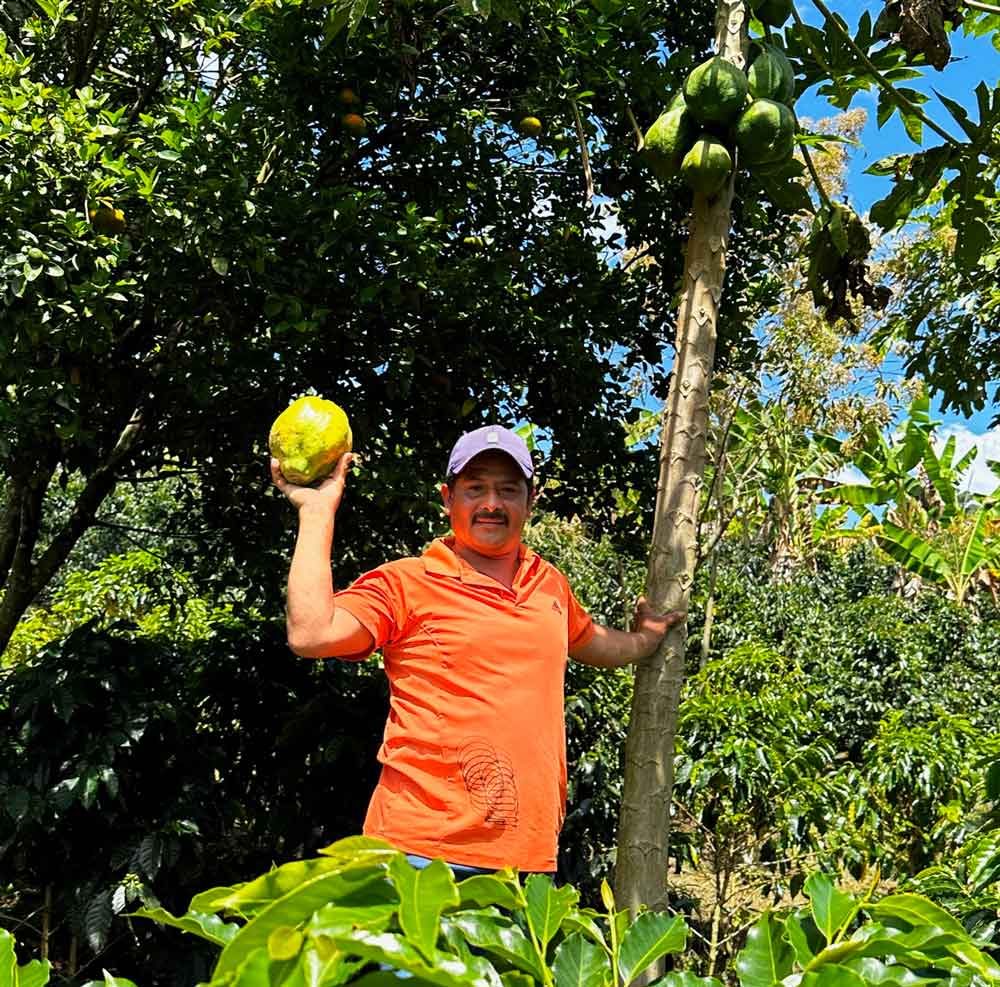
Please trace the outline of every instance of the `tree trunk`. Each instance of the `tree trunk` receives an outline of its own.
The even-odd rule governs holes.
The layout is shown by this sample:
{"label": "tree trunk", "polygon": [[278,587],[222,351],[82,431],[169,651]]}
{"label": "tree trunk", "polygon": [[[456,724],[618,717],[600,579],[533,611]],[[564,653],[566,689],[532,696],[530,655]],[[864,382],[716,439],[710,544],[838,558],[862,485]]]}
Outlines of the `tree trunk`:
{"label": "tree trunk", "polygon": [[[142,420],[138,408],[123,430],[114,448],[100,466],[90,475],[67,520],[40,554],[35,552],[40,532],[45,491],[56,469],[55,461],[48,463],[26,482],[19,508],[17,538],[5,576],[0,585],[0,656],[5,651],[21,617],[55,575],[81,537],[92,524],[101,505],[117,483],[117,469],[133,449],[142,428]],[[0,527],[0,548],[7,542],[8,519],[4,519]]]}
{"label": "tree trunk", "polygon": [[[733,181],[711,202],[695,195],[685,261],[683,293],[678,314],[675,359],[667,403],[663,413],[658,491],[646,589],[651,606],[659,611],[687,610],[697,557],[697,520],[705,465],[709,394],[730,224]],[[619,827],[615,888],[618,907],[663,909],[666,904],[668,855],[675,733],[687,635],[686,626],[673,627],[656,653],[638,664],[625,756],[625,776]],[[720,0],[717,10],[717,44],[718,52],[744,70],[747,48],[747,9],[741,0]]]}

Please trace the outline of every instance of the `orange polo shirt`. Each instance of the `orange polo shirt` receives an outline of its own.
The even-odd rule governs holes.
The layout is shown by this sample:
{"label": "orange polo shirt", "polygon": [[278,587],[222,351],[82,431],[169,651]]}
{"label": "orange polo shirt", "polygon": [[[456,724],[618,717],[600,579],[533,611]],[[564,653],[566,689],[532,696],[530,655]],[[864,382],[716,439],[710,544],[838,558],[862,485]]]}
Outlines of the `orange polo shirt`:
{"label": "orange polo shirt", "polygon": [[366,574],[336,596],[336,604],[352,613],[372,634],[375,650],[381,649],[390,686],[390,710],[379,756],[383,768],[364,823],[364,833],[385,839],[406,852],[489,869],[510,865],[526,871],[555,871],[558,837],[565,813],[566,771],[564,713],[564,677],[568,652],[591,638],[594,624],[559,571],[525,546],[512,590],[473,569],[452,550],[453,538],[435,540],[422,556],[390,562]]}

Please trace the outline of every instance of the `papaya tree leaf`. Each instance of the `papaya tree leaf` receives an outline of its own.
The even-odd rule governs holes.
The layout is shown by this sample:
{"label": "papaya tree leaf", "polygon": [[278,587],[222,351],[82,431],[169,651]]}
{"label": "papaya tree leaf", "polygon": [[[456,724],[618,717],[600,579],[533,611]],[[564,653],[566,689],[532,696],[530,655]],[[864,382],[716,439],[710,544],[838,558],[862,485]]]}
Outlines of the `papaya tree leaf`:
{"label": "papaya tree leaf", "polygon": [[645,970],[663,956],[682,951],[686,945],[688,928],[680,916],[671,916],[663,912],[648,911],[640,915],[627,930],[619,947],[619,969],[623,983],[627,986]]}
{"label": "papaya tree leaf", "polygon": [[977,140],[980,134],[980,128],[970,120],[966,111],[962,105],[934,88],[933,91],[937,97],[948,110],[953,118],[972,141]]}

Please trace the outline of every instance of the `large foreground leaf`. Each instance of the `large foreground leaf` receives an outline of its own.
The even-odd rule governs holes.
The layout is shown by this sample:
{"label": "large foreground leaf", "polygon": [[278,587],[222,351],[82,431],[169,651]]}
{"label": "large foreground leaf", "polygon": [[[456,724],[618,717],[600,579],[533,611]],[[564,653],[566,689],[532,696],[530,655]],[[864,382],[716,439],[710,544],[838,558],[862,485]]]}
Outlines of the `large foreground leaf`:
{"label": "large foreground leaf", "polygon": [[856,910],[857,906],[854,898],[836,889],[828,876],[821,873],[814,873],[805,881],[804,890],[810,899],[813,917],[817,928],[823,935],[828,943],[832,941],[839,930],[844,927]]}
{"label": "large foreground leaf", "polygon": [[865,909],[878,921],[889,919],[900,919],[912,926],[931,926],[943,930],[953,932],[964,938],[966,934],[964,927],[949,913],[925,896],[913,893],[903,893],[888,896],[869,906]]}
{"label": "large foreground leaf", "polygon": [[640,915],[625,933],[619,949],[619,969],[623,983],[627,986],[647,968],[665,955],[680,952],[685,948],[688,929],[682,917],[649,911]]}
{"label": "large foreground leaf", "polygon": [[529,924],[543,951],[560,927],[562,922],[579,898],[579,892],[570,886],[556,887],[547,875],[534,874],[526,880],[527,913]]}
{"label": "large foreground leaf", "polygon": [[178,918],[162,907],[157,908],[140,908],[130,913],[131,916],[147,918],[163,925],[169,926],[199,937],[222,947],[228,944],[238,933],[240,926],[235,923],[226,923],[216,915],[202,914],[195,912],[189,912]]}
{"label": "large foreground leaf", "polygon": [[[386,895],[395,893],[385,878],[384,867],[362,861],[358,867],[345,867],[341,861],[321,859],[297,862],[283,867],[249,884],[239,892],[230,906],[238,908],[247,900],[256,911],[261,902],[269,902],[225,947],[215,971],[215,976],[234,970],[244,962],[253,950],[266,944],[271,931],[280,926],[297,926],[310,919],[317,911],[330,902],[356,901],[361,904],[383,902]],[[283,888],[287,889],[284,894],[277,894]],[[278,872],[288,870],[284,876]]]}
{"label": "large foreground leaf", "polygon": [[400,899],[398,912],[400,925],[404,933],[429,961],[434,960],[442,910],[459,905],[459,896],[451,870],[443,860],[434,860],[426,868],[416,868],[402,857],[391,860],[389,870]]}
{"label": "large foreground leaf", "polygon": [[482,957],[473,957],[467,960],[439,953],[434,963],[428,963],[420,952],[416,949],[402,936],[392,933],[371,934],[362,930],[347,935],[330,937],[331,941],[348,955],[354,955],[382,965],[407,972],[418,978],[443,987],[503,987],[499,976],[494,968]]}
{"label": "large foreground leaf", "polygon": [[573,933],[560,943],[556,950],[552,967],[556,987],[604,987],[611,979],[610,959],[605,951],[579,933]]}
{"label": "large foreground leaf", "polygon": [[503,960],[530,975],[540,982],[544,979],[537,952],[522,930],[510,919],[493,908],[487,911],[461,912],[448,916],[445,921],[457,927],[469,944]]}
{"label": "large foreground leaf", "polygon": [[0,987],[41,987],[49,981],[50,965],[48,961],[33,960],[23,966],[19,966],[16,959],[14,935],[0,928]]}
{"label": "large foreground leaf", "polygon": [[742,987],[768,987],[780,981],[792,971],[794,956],[792,948],[783,937],[783,924],[770,913],[765,913],[749,932],[746,945],[737,956],[736,967]]}

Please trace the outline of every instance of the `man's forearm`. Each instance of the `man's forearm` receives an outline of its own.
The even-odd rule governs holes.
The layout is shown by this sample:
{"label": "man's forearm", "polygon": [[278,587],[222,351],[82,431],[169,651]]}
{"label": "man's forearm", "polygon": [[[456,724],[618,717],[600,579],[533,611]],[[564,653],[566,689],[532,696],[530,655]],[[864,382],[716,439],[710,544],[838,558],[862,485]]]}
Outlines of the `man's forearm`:
{"label": "man's forearm", "polygon": [[334,515],[304,510],[299,513],[298,533],[288,578],[287,605],[287,630],[289,643],[294,651],[321,639],[329,633],[335,609],[331,557],[334,529]]}
{"label": "man's forearm", "polygon": [[614,668],[630,664],[651,653],[659,642],[640,632],[628,632],[610,628],[600,624],[594,624],[595,632],[592,638],[583,646],[572,651],[571,656],[574,660],[601,667]]}

